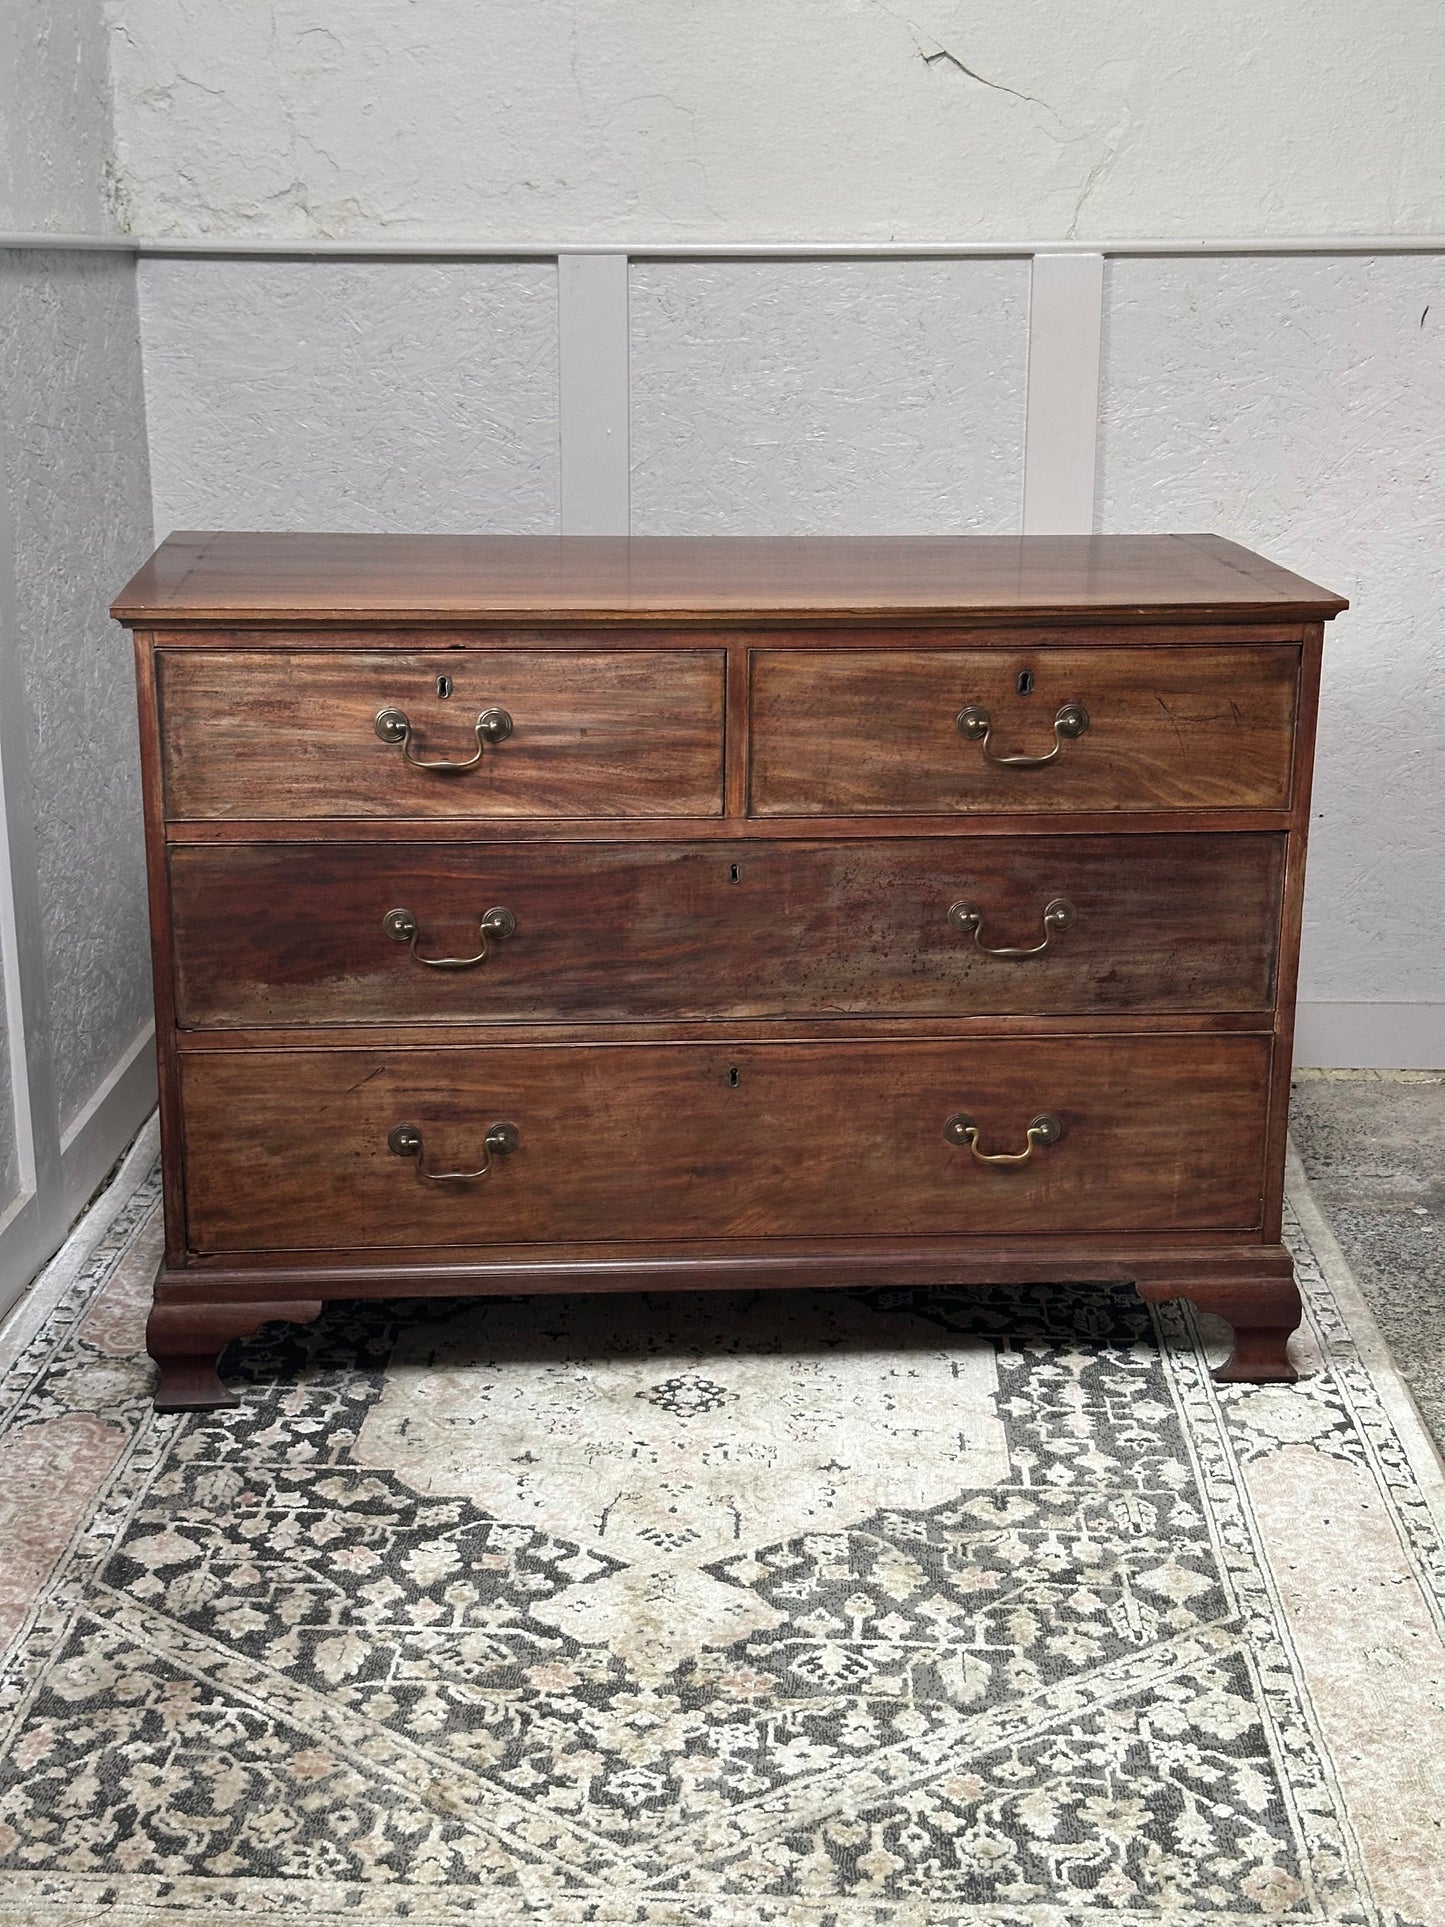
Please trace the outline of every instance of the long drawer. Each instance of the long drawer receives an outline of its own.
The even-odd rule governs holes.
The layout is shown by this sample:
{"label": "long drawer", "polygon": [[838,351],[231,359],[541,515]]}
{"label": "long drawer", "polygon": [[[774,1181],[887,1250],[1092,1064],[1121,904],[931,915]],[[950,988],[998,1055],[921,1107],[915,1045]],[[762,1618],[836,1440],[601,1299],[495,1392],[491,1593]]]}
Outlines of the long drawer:
{"label": "long drawer", "polygon": [[[1252,1229],[1259,1224],[1270,1041],[1259,1035],[827,1045],[785,1043],[199,1053],[183,1061],[189,1242],[197,1252],[471,1246],[556,1241]],[[1026,1163],[981,1162],[1030,1151]]]}
{"label": "long drawer", "polygon": [[756,650],[752,660],[751,810],[761,816],[1171,810],[1200,808],[1283,809],[1289,801],[1299,651],[1277,645],[956,650]]}
{"label": "long drawer", "polygon": [[342,653],[191,649],[158,652],[165,809],[171,819],[424,819],[718,815],[722,806],[724,656],[721,651],[354,651]]}
{"label": "long drawer", "polygon": [[661,844],[343,843],[176,847],[169,853],[179,1022],[193,1028],[419,1022],[598,1021],[865,1014],[906,1016],[1266,1010],[1273,1000],[1284,838],[1269,834]]}

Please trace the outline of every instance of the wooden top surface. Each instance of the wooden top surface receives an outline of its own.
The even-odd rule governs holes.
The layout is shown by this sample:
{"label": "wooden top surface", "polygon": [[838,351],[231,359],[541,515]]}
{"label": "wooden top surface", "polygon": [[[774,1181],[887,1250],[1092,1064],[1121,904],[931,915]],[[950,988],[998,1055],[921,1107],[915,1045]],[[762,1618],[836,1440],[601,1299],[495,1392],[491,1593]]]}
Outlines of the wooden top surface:
{"label": "wooden top surface", "polygon": [[1221,537],[1204,534],[1082,536],[667,538],[204,532],[172,534],[118,596],[110,613],[123,623],[290,623],[330,621],[688,621],[949,619],[1098,616],[1226,620],[1331,617],[1348,606],[1344,599]]}

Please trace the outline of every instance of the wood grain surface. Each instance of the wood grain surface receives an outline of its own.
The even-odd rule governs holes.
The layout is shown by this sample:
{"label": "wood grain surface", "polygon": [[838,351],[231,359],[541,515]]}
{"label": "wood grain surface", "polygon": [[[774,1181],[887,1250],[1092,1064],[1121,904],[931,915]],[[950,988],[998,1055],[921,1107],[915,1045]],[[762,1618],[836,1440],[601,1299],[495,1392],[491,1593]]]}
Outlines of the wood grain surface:
{"label": "wood grain surface", "polygon": [[[849,1013],[903,1016],[1267,1011],[1272,1001],[1284,851],[1282,836],[1064,836],[958,842],[922,839],[811,843],[548,845],[353,843],[172,848],[170,875],[178,1019],[186,1027],[253,1027],[812,1017]],[[467,970],[428,968],[382,927],[389,910],[407,908],[418,922],[421,957],[476,955],[481,916],[501,905],[517,918],[516,935],[487,943],[485,961]],[[982,911],[982,943],[1023,949],[1044,941],[1043,909],[1062,897],[1077,914],[1036,957],[994,958],[947,920],[951,904],[970,900]]]}
{"label": "wood grain surface", "polygon": [[810,617],[873,620],[891,615],[1025,615],[1053,621],[1071,616],[1326,617],[1347,606],[1343,599],[1218,536],[1198,534],[1079,536],[642,538],[196,532],[172,534],[118,596],[111,612],[122,621],[449,620],[465,615],[494,620],[649,621]]}
{"label": "wood grain surface", "polygon": [[[751,810],[761,816],[958,812],[1283,808],[1288,804],[1299,651],[1270,645],[1229,650],[1163,650],[1135,647],[1088,651],[1043,647],[1013,656],[984,651],[757,652],[753,653]],[[1065,703],[1083,703],[1089,727],[1044,768],[1004,768],[988,756],[1045,755],[1055,746],[1053,719]],[[964,739],[955,725],[960,710],[975,705],[987,710],[994,728],[988,745]],[[1032,676],[1031,693],[1020,693],[1020,678]]]}
{"label": "wood grain surface", "polygon": [[[169,818],[315,819],[717,815],[722,807],[724,660],[722,652],[504,652],[481,657],[449,652],[304,654],[162,650],[158,654],[165,803]],[[466,773],[449,775],[412,767],[374,731],[377,713],[388,706],[404,711],[415,733],[411,753],[422,760],[464,760],[475,752],[478,714],[496,706],[511,714],[514,732]],[[451,696],[437,693],[450,678]]]}
{"label": "wood grain surface", "polygon": [[[566,1240],[1018,1232],[1253,1228],[1260,1222],[1263,1130],[1271,1049],[1267,1037],[1154,1036],[882,1045],[757,1044],[204,1054],[183,1060],[190,1244],[197,1250],[386,1248]],[[416,1125],[432,1169],[475,1168],[487,1130],[504,1121],[519,1128],[521,1146],[478,1182],[425,1182],[417,1162],[387,1148],[393,1126]],[[974,1115],[988,1152],[1019,1152],[1036,1113],[1056,1112],[1067,1135],[1021,1167],[986,1167],[944,1137],[944,1124],[957,1111]]]}

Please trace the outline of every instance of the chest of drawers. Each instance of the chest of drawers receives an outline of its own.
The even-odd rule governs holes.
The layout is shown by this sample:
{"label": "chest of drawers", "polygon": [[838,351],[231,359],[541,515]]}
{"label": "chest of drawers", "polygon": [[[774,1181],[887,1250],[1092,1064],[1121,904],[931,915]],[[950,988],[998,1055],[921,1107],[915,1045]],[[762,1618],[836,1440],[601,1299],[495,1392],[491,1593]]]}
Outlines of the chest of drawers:
{"label": "chest of drawers", "polygon": [[818,541],[205,535],[172,536],[116,600],[138,658],[164,1141],[166,1241],[149,1335],[165,1410],[229,1402],[216,1368],[224,1345],[274,1319],[308,1320],[328,1298],[814,1285],[1132,1280],[1147,1298],[1189,1297],[1235,1327],[1226,1377],[1284,1378],[1300,1304],[1279,1230],[1295,975],[1321,635],[1343,600],[1232,544],[1207,536]]}

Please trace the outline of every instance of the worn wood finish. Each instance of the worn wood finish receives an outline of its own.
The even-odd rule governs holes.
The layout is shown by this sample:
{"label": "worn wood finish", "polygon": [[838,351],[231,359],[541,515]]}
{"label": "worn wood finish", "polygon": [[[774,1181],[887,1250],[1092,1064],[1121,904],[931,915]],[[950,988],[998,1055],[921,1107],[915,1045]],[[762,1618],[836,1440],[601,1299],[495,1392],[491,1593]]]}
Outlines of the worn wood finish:
{"label": "worn wood finish", "polygon": [[164,631],[167,649],[296,654],[356,651],[407,654],[440,648],[483,656],[544,646],[548,652],[593,654],[636,651],[707,652],[726,646],[746,660],[750,647],[839,651],[949,647],[1015,650],[1050,645],[1084,649],[1106,649],[1130,642],[1170,648],[1232,648],[1242,643],[1300,646],[1310,626],[1300,621],[1250,621],[1248,627],[1208,620],[1158,622],[1135,610],[1132,620],[1118,614],[1103,622],[1002,619],[962,612],[946,620],[885,618],[860,611],[855,621],[732,620],[722,617],[663,624],[629,621],[581,626],[572,621],[524,626],[514,621],[360,624],[354,620],[325,621],[302,627],[259,622],[167,626]]}
{"label": "worn wood finish", "polygon": [[[914,815],[896,821],[881,817],[694,817],[675,829],[690,840],[774,842],[828,838],[854,842],[860,835],[946,838],[960,843],[986,839],[1015,839],[1049,832],[1085,835],[1267,832],[1292,830],[1299,812],[1291,810],[1079,811],[1056,823],[1038,812]],[[426,841],[450,843],[459,835],[476,840],[572,844],[655,841],[674,827],[657,818],[473,819],[466,823],[396,818],[367,820],[364,833],[371,843]],[[165,834],[170,846],[277,843],[300,843],[313,848],[329,838],[353,838],[359,831],[356,821],[192,819],[168,823]]]}
{"label": "worn wood finish", "polygon": [[[758,815],[1021,811],[1049,812],[1288,807],[1299,651],[1273,645],[1184,652],[1124,647],[1107,651],[1041,648],[1006,652],[915,649],[873,653],[758,650],[753,657],[752,810]],[[1083,703],[1090,727],[1043,768],[1004,767],[959,733],[955,722],[963,707],[979,705],[992,717],[991,755],[1044,755],[1055,748],[1053,721],[1061,705]],[[1019,694],[1019,676],[1033,675],[1032,692]]]}
{"label": "worn wood finish", "polygon": [[174,1264],[184,1261],[184,1181],[174,977],[174,951],[171,939],[166,837],[161,773],[162,753],[153,636],[141,629],[134,636],[143,819],[156,1031],[159,1116],[166,1262]]}
{"label": "worn wood finish", "polygon": [[1281,968],[1275,1008],[1276,1050],[1266,1142],[1266,1185],[1265,1236],[1274,1239],[1281,1237],[1300,946],[1323,645],[1323,624],[1312,625],[1304,646],[1301,696],[1297,729],[1297,756],[1294,786],[1296,821],[1288,838],[1280,953]]}
{"label": "worn wood finish", "polygon": [[479,1250],[417,1245],[400,1254],[383,1250],[339,1253],[264,1251],[190,1256],[182,1267],[161,1267],[156,1288],[164,1304],[204,1304],[221,1292],[234,1303],[275,1299],[302,1281],[328,1298],[477,1295],[531,1292],[757,1289],[883,1284],[964,1285],[1157,1281],[1180,1289],[1163,1295],[1193,1296],[1195,1286],[1252,1285],[1262,1278],[1293,1278],[1292,1258],[1285,1246],[1206,1232],[1070,1234],[1012,1236],[1006,1243],[988,1236],[700,1240],[670,1247],[652,1243],[493,1244]]}
{"label": "worn wood finish", "polygon": [[[169,860],[179,1023],[204,1028],[807,1017],[852,1013],[900,1016],[1268,1011],[1272,1005],[1285,839],[1260,836],[1043,837],[967,843],[906,839],[801,844],[480,845],[461,843],[173,848]],[[471,969],[428,968],[383,931],[387,911],[405,906],[419,922],[422,957],[480,955],[479,920],[494,905],[511,909],[518,928]],[[959,900],[981,908],[983,945],[1046,950],[1021,959],[990,956],[947,918]],[[1076,922],[1046,934],[1042,912],[1058,898],[1073,906]]]}
{"label": "worn wood finish", "polygon": [[[160,1049],[167,1236],[150,1341],[168,1410],[228,1400],[214,1367],[223,1344],[269,1318],[309,1318],[328,1297],[1133,1279],[1149,1299],[1188,1298],[1236,1327],[1227,1378],[1286,1379],[1298,1301],[1279,1229],[1285,1110],[1320,637],[1342,600],[1217,537],[699,541],[204,535],[171,538],[115,605],[136,633]],[[498,900],[517,912],[519,929],[475,972],[427,973],[380,933],[385,909],[409,907],[448,950]],[[422,756],[470,756],[480,708],[511,710],[516,733],[465,776],[410,771],[371,726],[390,703],[411,716]],[[428,1158],[463,1159],[504,1118],[523,1134],[485,1179],[427,1184],[385,1142],[394,1123],[420,1125]],[[996,770],[953,726],[966,702],[990,709],[995,753],[1042,753],[1064,700],[1086,704],[1091,727],[1043,770]],[[1053,893],[1080,913],[1039,958],[989,959],[940,919],[958,897],[980,904],[984,941],[1026,947]],[[1055,1110],[1066,1134],[1020,1167],[981,1166],[942,1130],[957,1109],[977,1117],[985,1150],[1022,1148],[1030,1116]]]}
{"label": "worn wood finish", "polygon": [[482,618],[523,622],[735,620],[945,619],[952,615],[991,615],[1058,621],[1075,616],[1199,620],[1330,616],[1346,606],[1343,600],[1237,545],[1212,535],[773,538],[567,538],[192,532],[172,535],[118,596],[111,612],[124,622],[451,621]]}
{"label": "worn wood finish", "polygon": [[[387,1052],[212,1053],[184,1060],[190,1243],[194,1249],[367,1247],[559,1240],[948,1233],[1251,1228],[1258,1225],[1269,1044],[1247,1036],[953,1044],[677,1045]],[[947,1118],[962,1111],[976,1118],[987,1152],[1019,1153],[1036,1114],[1057,1114],[1066,1136],[1022,1166],[988,1166],[944,1138]],[[474,1170],[485,1163],[484,1134],[503,1121],[518,1127],[521,1145],[480,1179],[443,1183],[421,1178],[419,1170]],[[393,1154],[388,1133],[407,1123],[421,1131],[423,1160]]]}
{"label": "worn wood finish", "polygon": [[[350,819],[407,815],[434,819],[717,815],[722,807],[724,667],[723,653],[510,651],[479,657],[462,652],[286,654],[163,650],[159,665],[166,812],[172,818]],[[404,712],[416,733],[411,754],[423,760],[465,761],[477,751],[476,718],[493,707],[511,715],[514,732],[462,774],[414,768],[374,731],[377,713],[392,706]],[[450,679],[450,697],[439,695],[440,680]]]}
{"label": "worn wood finish", "polygon": [[[960,1042],[1030,1037],[1127,1036],[1140,1034],[1139,1014],[1094,1013],[1055,1017],[1020,1015],[889,1017],[847,1015],[754,1019],[703,1018],[615,1022],[549,1020],[491,1025],[482,1030],[474,1023],[337,1026],[299,1029],[295,1026],[177,1031],[176,1044],[181,1057],[248,1050],[463,1049],[482,1043],[499,1048],[535,1044],[608,1045],[698,1041],[772,1043],[780,1040],[834,1044],[848,1041],[901,1043],[915,1039]],[[1268,1013],[1176,1013],[1157,1021],[1178,1035],[1268,1034]]]}

